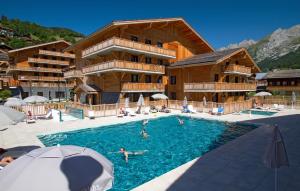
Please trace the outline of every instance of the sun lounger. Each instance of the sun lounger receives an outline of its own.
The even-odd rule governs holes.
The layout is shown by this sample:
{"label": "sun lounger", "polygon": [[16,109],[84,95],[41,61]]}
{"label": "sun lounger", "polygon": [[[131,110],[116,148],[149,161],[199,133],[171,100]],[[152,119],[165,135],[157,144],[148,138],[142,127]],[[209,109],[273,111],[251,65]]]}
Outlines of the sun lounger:
{"label": "sun lounger", "polygon": [[215,115],[219,114],[218,113],[218,108],[213,108],[212,110],[212,114]]}
{"label": "sun lounger", "polygon": [[154,106],[150,106],[150,112],[153,113],[157,113],[158,111],[158,109]]}
{"label": "sun lounger", "polygon": [[224,108],[222,107],[218,107],[218,113],[216,114],[220,115],[224,114]]}
{"label": "sun lounger", "polygon": [[187,107],[189,112],[192,113],[196,113],[197,112],[193,107],[192,105],[188,105],[188,107]]}
{"label": "sun lounger", "polygon": [[89,119],[95,119],[95,115],[94,111],[90,110],[89,109],[88,114]]}
{"label": "sun lounger", "polygon": [[131,110],[130,108],[126,108],[126,112],[127,112],[129,116],[136,116],[136,113]]}
{"label": "sun lounger", "polygon": [[28,118],[26,121],[27,124],[35,123],[36,121],[36,120],[32,118]]}
{"label": "sun lounger", "polygon": [[144,110],[144,114],[147,115],[151,114],[150,113],[150,107],[146,107]]}
{"label": "sun lounger", "polygon": [[188,107],[187,106],[183,106],[182,114],[183,113],[189,113]]}

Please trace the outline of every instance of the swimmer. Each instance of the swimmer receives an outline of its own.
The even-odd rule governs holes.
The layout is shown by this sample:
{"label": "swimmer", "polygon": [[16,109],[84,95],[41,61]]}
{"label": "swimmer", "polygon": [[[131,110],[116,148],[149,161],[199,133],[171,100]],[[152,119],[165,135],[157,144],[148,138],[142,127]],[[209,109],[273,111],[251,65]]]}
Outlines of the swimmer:
{"label": "swimmer", "polygon": [[126,148],[120,148],[120,154],[121,152],[124,156],[124,160],[125,158],[126,163],[128,163],[128,152],[124,149]]}
{"label": "swimmer", "polygon": [[179,124],[182,125],[184,124],[184,121],[181,119],[177,117]]}
{"label": "swimmer", "polygon": [[125,158],[126,163],[128,163],[128,159],[129,155],[137,156],[138,155],[142,155],[149,150],[139,151],[126,151],[126,149],[124,148],[120,148],[119,154],[120,153],[122,153],[124,156],[124,160]]}
{"label": "swimmer", "polygon": [[149,122],[148,118],[146,121],[146,118],[143,122],[143,126],[147,125]]}
{"label": "swimmer", "polygon": [[141,136],[142,135],[144,139],[148,138],[148,134],[144,128],[143,128],[141,132]]}

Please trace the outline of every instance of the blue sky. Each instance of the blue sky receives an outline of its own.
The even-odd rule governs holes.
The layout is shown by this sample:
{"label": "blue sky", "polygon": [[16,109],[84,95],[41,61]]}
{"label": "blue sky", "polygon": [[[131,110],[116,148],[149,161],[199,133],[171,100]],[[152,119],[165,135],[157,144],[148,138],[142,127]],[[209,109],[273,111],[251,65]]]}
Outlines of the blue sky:
{"label": "blue sky", "polygon": [[16,0],[0,0],[0,14],[8,16],[10,18],[17,18],[34,22],[46,26],[51,26],[66,27],[82,33],[86,35],[107,24],[114,20],[172,17],[184,17],[213,47],[217,48],[246,39],[251,39],[258,40],[280,27],[286,28],[296,24],[300,24],[300,0],[273,1],[255,0],[242,1],[240,0],[218,0],[202,1],[182,0],[178,1],[174,0],[112,0],[108,1],[76,0],[71,1],[63,0],[54,0],[46,1],[28,0],[24,1]]}

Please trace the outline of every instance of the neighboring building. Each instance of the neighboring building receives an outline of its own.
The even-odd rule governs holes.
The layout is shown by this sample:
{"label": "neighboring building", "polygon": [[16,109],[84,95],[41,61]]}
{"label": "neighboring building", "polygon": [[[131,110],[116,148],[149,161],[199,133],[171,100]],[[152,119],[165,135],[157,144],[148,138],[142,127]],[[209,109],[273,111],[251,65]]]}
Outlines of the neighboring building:
{"label": "neighboring building", "polygon": [[[65,73],[65,78],[72,81],[76,81],[77,85],[75,89],[76,96],[74,100],[92,104],[115,103],[124,100],[125,97],[129,97],[131,101],[137,101],[140,94],[143,93],[145,100],[150,99],[151,95],[157,93],[166,93],[172,99],[182,99],[186,95],[193,100],[201,100],[205,94],[209,100],[221,101],[225,95],[226,101],[230,101],[234,96],[240,99],[244,98],[245,92],[257,90],[255,84],[250,84],[252,73],[260,71],[245,49],[240,49],[217,52],[182,18],[168,18],[166,19],[157,19],[122,21],[113,22],[66,49],[72,51],[76,54],[76,65],[69,71]],[[204,84],[204,88],[200,88],[200,83]],[[198,83],[196,86],[188,83]]]}
{"label": "neighboring building", "polygon": [[12,77],[7,75],[7,73],[6,73],[8,65],[9,59],[7,51],[11,50],[12,48],[6,45],[5,43],[1,42],[0,45],[0,90],[3,89],[7,89],[11,86],[15,86],[17,84],[13,84],[12,79]]}
{"label": "neighboring building", "polygon": [[186,95],[189,100],[202,101],[205,95],[206,101],[221,102],[243,101],[246,97],[246,93],[252,91],[256,92],[256,86],[253,73],[258,72],[259,69],[245,48],[236,48],[238,49],[233,49],[218,51],[195,55],[186,59],[180,60],[176,62],[169,67],[169,76],[170,82],[168,85],[168,91],[170,99],[177,99],[182,100]]}
{"label": "neighboring building", "polygon": [[271,92],[275,95],[292,95],[293,90],[296,94],[298,97],[300,94],[300,69],[289,69],[287,70],[274,70],[270,72],[268,72],[264,79],[266,79],[268,83],[267,90]]}
{"label": "neighboring building", "polygon": [[257,92],[266,91],[267,91],[267,87],[268,83],[266,79],[263,78],[265,77],[267,73],[256,73],[255,79],[257,87]]}
{"label": "neighboring building", "polygon": [[12,50],[8,52],[10,60],[9,62],[9,66],[7,69],[7,74],[12,75],[13,79],[17,81],[21,89],[23,99],[24,98],[33,95],[38,95],[46,97],[50,99],[70,98],[70,89],[74,87],[74,84],[70,83],[67,83],[63,76],[63,70],[67,68],[70,64],[72,65],[74,61],[75,55],[64,51],[70,44],[62,40],[57,41],[41,44],[18,49]]}
{"label": "neighboring building", "polygon": [[4,28],[1,24],[0,26],[0,38],[3,37],[13,37],[14,35],[14,31],[12,29],[5,27]]}

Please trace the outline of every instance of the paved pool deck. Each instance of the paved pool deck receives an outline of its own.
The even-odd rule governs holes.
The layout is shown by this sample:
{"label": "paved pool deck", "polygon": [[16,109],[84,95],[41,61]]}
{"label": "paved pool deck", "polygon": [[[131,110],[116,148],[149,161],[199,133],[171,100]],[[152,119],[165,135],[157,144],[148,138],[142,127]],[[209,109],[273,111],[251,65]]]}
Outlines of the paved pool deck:
{"label": "paved pool deck", "polygon": [[[202,156],[174,169],[173,170],[139,186],[133,190],[151,191],[172,190],[257,190],[273,190],[273,183],[274,175],[273,170],[265,168],[262,163],[262,158],[265,147],[270,137],[270,127],[264,126],[256,129]],[[280,190],[300,190],[300,183],[295,180],[300,178],[300,110],[287,110],[281,111],[272,116],[265,116],[244,114],[238,115],[233,114],[217,116],[204,113],[190,114],[182,114],[178,111],[173,110],[171,114],[160,113],[147,115],[138,115],[135,117],[129,117],[117,118],[116,116],[96,118],[95,120],[86,119],[59,123],[51,120],[39,120],[34,124],[20,123],[16,125],[5,127],[0,127],[0,148],[10,148],[20,146],[35,145],[43,147],[44,146],[36,136],[81,129],[92,128],[109,125],[149,119],[176,114],[214,120],[218,120],[231,122],[242,121],[269,124],[277,123],[282,131],[285,140],[290,161],[291,164],[289,168],[285,167],[279,170],[279,184]]]}

